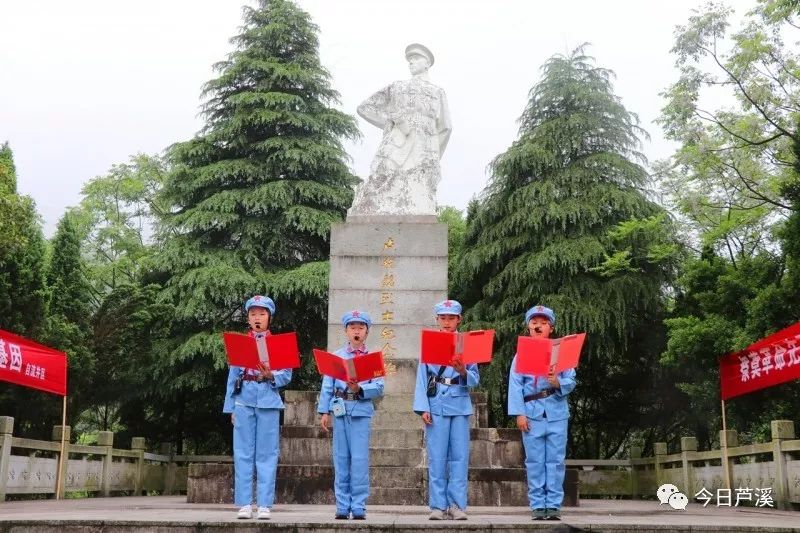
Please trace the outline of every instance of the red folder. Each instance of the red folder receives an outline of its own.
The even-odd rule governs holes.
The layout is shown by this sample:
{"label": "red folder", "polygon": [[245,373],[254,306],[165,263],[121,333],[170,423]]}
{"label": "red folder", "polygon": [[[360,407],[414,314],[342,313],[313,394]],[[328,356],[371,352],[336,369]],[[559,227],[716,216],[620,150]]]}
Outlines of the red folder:
{"label": "red folder", "polygon": [[464,364],[483,363],[491,362],[494,330],[480,330],[465,332],[448,332],[436,330],[423,329],[421,333],[421,350],[420,361],[425,364],[433,364],[451,366],[454,358],[459,357]]}
{"label": "red folder", "polygon": [[299,350],[295,332],[269,335],[258,340],[250,335],[238,333],[224,332],[223,337],[228,361],[230,365],[253,369],[258,369],[259,364],[263,361],[267,367],[273,370],[278,370],[290,368],[296,368],[300,367]]}
{"label": "red folder", "polygon": [[374,378],[384,377],[386,373],[384,365],[382,352],[373,352],[348,359],[344,359],[338,355],[318,349],[313,349],[313,353],[317,366],[318,372],[322,375],[329,376],[343,381],[347,381],[352,378],[359,382],[367,381]]}
{"label": "red folder", "polygon": [[556,373],[578,366],[581,350],[586,334],[580,333],[554,339],[540,338],[525,336],[518,337],[517,350],[516,373],[529,374],[539,376],[547,376],[552,366]]}

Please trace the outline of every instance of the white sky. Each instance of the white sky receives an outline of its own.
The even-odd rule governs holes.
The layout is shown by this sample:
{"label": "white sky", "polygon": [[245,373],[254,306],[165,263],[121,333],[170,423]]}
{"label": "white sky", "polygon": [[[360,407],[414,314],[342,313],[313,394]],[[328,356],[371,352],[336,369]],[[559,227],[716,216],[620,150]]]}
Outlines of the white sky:
{"label": "white sky", "polygon": [[[199,92],[202,84],[214,76],[210,66],[232,50],[228,40],[240,26],[242,0],[142,0],[124,2],[104,0],[3,0],[0,9],[0,142],[8,140],[15,155],[20,193],[32,195],[45,222],[45,232],[49,237],[66,207],[79,203],[82,184],[137,152],[158,153],[169,145],[192,137],[201,127]],[[517,137],[517,119],[525,107],[528,90],[539,79],[541,64],[554,53],[565,53],[587,40],[599,65],[617,72],[616,91],[628,109],[638,114],[652,138],[643,149],[650,160],[667,157],[673,149],[654,122],[664,102],[658,94],[677,78],[671,53],[674,26],[685,23],[699,1],[609,0],[513,1],[419,0],[299,0],[320,28],[321,60],[333,76],[333,86],[341,93],[342,109],[354,115],[356,106],[365,98],[392,81],[409,77],[403,51],[408,42],[421,42],[431,49],[436,57],[430,80],[447,91],[454,131],[442,162],[443,179],[439,189],[439,203],[461,208],[487,184],[487,164]],[[359,118],[363,140],[347,146],[355,173],[365,177],[381,133]],[[732,1],[739,16],[755,4],[755,0]]]}

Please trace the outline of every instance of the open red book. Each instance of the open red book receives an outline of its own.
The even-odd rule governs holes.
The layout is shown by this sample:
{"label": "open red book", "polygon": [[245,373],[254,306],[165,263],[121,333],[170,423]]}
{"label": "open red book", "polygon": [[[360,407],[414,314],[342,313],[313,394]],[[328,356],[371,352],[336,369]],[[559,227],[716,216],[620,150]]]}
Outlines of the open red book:
{"label": "open red book", "polygon": [[290,368],[298,368],[300,364],[299,351],[296,333],[292,332],[279,334],[273,334],[257,339],[247,334],[224,332],[223,337],[228,361],[230,365],[253,369],[258,369],[259,364],[263,362],[272,370],[278,370]]}
{"label": "open red book", "polygon": [[586,334],[580,333],[554,339],[540,338],[525,336],[518,337],[516,366],[515,371],[522,374],[528,374],[538,376],[547,376],[551,367],[554,367],[555,373],[578,366],[581,350]]}
{"label": "open red book", "polygon": [[384,365],[382,352],[373,352],[363,355],[356,356],[350,359],[345,359],[336,354],[313,348],[313,354],[320,374],[344,381],[347,381],[352,378],[359,382],[385,376],[386,372]]}
{"label": "open red book", "polygon": [[459,357],[464,364],[483,363],[491,362],[494,330],[480,330],[465,332],[448,332],[436,330],[425,329],[421,330],[421,344],[420,361],[425,364],[431,364],[451,366],[454,358]]}

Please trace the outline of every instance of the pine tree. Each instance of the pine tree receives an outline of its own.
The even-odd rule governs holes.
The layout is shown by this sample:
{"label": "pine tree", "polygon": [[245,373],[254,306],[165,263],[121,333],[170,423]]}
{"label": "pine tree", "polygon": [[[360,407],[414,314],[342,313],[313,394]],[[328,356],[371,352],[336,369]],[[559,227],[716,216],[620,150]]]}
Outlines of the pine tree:
{"label": "pine tree", "polygon": [[[47,297],[44,273],[45,253],[46,249],[39,218],[32,199],[18,194],[16,174],[12,152],[7,142],[0,146],[0,328],[41,342],[44,328]],[[59,400],[54,396],[8,384],[0,389],[0,412],[15,419],[15,434],[30,437],[49,438],[50,430],[58,419],[46,415],[58,412]]]}
{"label": "pine tree", "polygon": [[456,292],[466,306],[466,320],[471,326],[496,328],[499,342],[494,361],[481,379],[489,389],[495,422],[503,425],[508,371],[518,335],[523,334],[523,313],[534,304],[551,306],[557,313],[556,335],[586,330],[588,336],[578,377],[579,387],[570,397],[573,407],[572,450],[580,456],[595,457],[614,454],[628,434],[630,418],[618,413],[646,416],[638,410],[651,399],[648,392],[650,366],[656,366],[663,308],[663,284],[669,279],[677,247],[671,240],[668,220],[661,209],[647,199],[643,191],[648,178],[639,149],[642,131],[636,116],[626,110],[612,90],[612,72],[598,67],[584,52],[586,44],[567,56],[554,56],[545,63],[541,81],[531,89],[527,106],[521,118],[518,141],[492,162],[492,179],[481,197],[469,205],[463,259],[455,274]]}
{"label": "pine tree", "polygon": [[35,336],[41,333],[41,325],[44,318],[46,295],[43,272],[45,252],[45,243],[42,235],[40,222],[32,198],[18,195],[16,173],[13,161],[13,154],[7,142],[0,146],[0,328],[27,336]]}
{"label": "pine tree", "polygon": [[204,88],[206,127],[195,139],[172,146],[169,156],[173,170],[164,184],[163,195],[172,209],[160,228],[165,250],[157,256],[156,269],[164,273],[164,299],[176,306],[175,334],[180,340],[167,359],[172,377],[165,392],[184,399],[178,423],[188,428],[187,418],[199,418],[195,434],[200,438],[208,421],[207,411],[196,411],[188,398],[196,398],[199,390],[221,402],[225,362],[220,339],[221,330],[244,328],[242,305],[247,296],[266,291],[277,301],[276,329],[296,329],[301,336],[301,348],[323,342],[330,224],[342,220],[352,200],[355,177],[349,172],[341,140],[359,135],[354,119],[332,107],[338,98],[319,59],[317,29],[308,15],[288,0],[259,0],[257,8],[244,7],[244,27],[232,41],[236,48],[227,60],[216,65],[220,75]]}
{"label": "pine tree", "polygon": [[56,232],[51,242],[52,254],[46,272],[46,279],[50,302],[43,339],[46,344],[67,353],[68,363],[69,418],[73,421],[77,418],[90,395],[95,365],[95,357],[90,347],[91,339],[92,297],[80,246],[81,238],[72,221],[72,214],[67,212],[59,222]]}

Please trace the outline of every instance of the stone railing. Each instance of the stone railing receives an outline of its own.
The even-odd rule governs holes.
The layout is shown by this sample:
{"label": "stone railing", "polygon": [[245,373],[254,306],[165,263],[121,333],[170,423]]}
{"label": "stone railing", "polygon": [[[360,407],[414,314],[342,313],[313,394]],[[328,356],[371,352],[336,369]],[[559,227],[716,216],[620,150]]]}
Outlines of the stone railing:
{"label": "stone railing", "polygon": [[[640,448],[631,448],[628,460],[566,460],[567,467],[580,468],[579,477],[581,497],[628,497],[633,499],[654,497],[659,486],[666,483],[674,484],[692,500],[704,488],[716,501],[717,491],[726,488],[726,473],[723,468],[727,468],[733,495],[732,502],[736,500],[736,489],[769,489],[775,506],[785,509],[800,503],[800,440],[795,439],[794,422],[786,420],[771,421],[772,441],[765,443],[739,446],[737,432],[729,430],[727,434],[727,455],[721,450],[698,451],[697,439],[693,437],[682,437],[680,453],[668,454],[667,443],[654,443],[654,457],[642,457]],[[720,440],[724,442],[723,435],[720,431]],[[755,493],[751,496],[755,502]]]}
{"label": "stone railing", "polygon": [[[85,492],[107,497],[115,493],[142,494],[153,492],[168,494],[185,489],[187,472],[185,467],[181,468],[170,455],[168,444],[161,455],[145,452],[145,438],[133,437],[130,450],[114,449],[114,432],[102,431],[98,435],[97,445],[66,444],[66,460],[62,462],[62,473],[65,492]],[[55,426],[53,430],[52,441],[45,441],[13,437],[14,418],[0,416],[0,501],[5,500],[7,495],[24,494],[55,494],[61,444],[62,431],[66,432],[65,439],[69,441],[70,427]]]}
{"label": "stone railing", "polygon": [[[728,431],[727,461],[723,461],[722,450],[698,451],[697,440],[692,437],[681,438],[681,452],[669,454],[666,443],[655,443],[655,457],[641,457],[641,449],[631,448],[629,458],[616,460],[567,459],[567,468],[577,470],[581,498],[653,498],[660,484],[673,483],[691,499],[703,489],[713,494],[726,486],[723,464],[729,469],[732,488],[771,489],[776,507],[789,508],[800,503],[800,440],[796,439],[793,421],[777,420],[772,422],[772,438],[771,442],[739,446],[736,431]],[[162,444],[159,454],[145,452],[144,438],[133,437],[130,450],[113,448],[113,432],[100,432],[97,446],[69,444],[67,449],[68,459],[63,466],[67,492],[89,492],[104,496],[119,494],[173,494],[186,492],[191,471],[190,466],[219,464],[220,476],[228,479],[232,457],[226,456],[171,455],[169,444]],[[51,442],[13,437],[13,418],[0,416],[0,501],[13,494],[54,494],[62,428],[55,426]],[[499,487],[523,484],[524,474],[506,475],[512,470],[522,469],[523,455],[518,430],[475,427],[472,431],[471,479],[478,474]]]}

